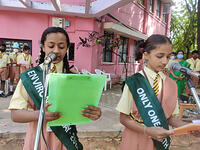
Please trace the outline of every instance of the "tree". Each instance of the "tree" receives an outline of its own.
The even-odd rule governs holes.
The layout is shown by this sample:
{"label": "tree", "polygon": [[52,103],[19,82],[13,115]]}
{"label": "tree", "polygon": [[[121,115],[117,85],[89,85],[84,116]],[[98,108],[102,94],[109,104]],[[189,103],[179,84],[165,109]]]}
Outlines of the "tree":
{"label": "tree", "polygon": [[94,31],[88,34],[90,35],[87,37],[79,37],[80,41],[77,46],[77,49],[80,47],[78,46],[89,47],[97,45],[101,45],[103,48],[105,44],[106,39],[107,40],[111,41],[109,42],[110,44],[109,43],[110,48],[105,50],[110,51],[117,56],[120,57],[120,58],[124,64],[125,72],[125,77],[127,80],[128,74],[127,62],[128,61],[124,60],[123,56],[116,52],[115,49],[115,48],[119,49],[119,48],[122,43],[120,39],[120,36],[118,36],[114,38],[112,37],[113,35],[107,32],[103,34],[102,34],[98,32]]}
{"label": "tree", "polygon": [[191,51],[197,48],[197,0],[185,0],[180,3],[177,4],[181,7],[178,10],[176,7],[175,11],[172,12],[171,26],[170,33],[171,33],[170,37],[174,46],[175,51],[180,50],[180,49],[186,52],[188,58],[188,56],[190,51]]}
{"label": "tree", "polygon": [[198,8],[197,15],[197,47],[199,52],[200,50],[200,0],[198,0],[197,10]]}

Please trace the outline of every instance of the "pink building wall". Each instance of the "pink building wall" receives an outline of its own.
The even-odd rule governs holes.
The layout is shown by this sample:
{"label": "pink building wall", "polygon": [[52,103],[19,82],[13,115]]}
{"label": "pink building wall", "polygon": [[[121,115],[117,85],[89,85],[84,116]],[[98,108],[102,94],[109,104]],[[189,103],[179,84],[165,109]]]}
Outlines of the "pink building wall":
{"label": "pink building wall", "polygon": [[122,22],[127,25],[128,25],[134,29],[138,31],[143,32],[144,15],[144,7],[143,7],[140,5],[136,3],[131,3],[123,7],[119,8],[111,13],[111,14]]}
{"label": "pink building wall", "polygon": [[[0,27],[0,38],[19,39],[27,40],[31,40],[32,42],[32,54],[33,60],[35,60],[40,50],[39,41],[41,38],[42,33],[47,27],[51,26],[52,22],[52,17],[62,17],[63,19],[63,16],[55,16],[43,14],[27,13],[20,12],[4,11],[0,11],[0,18],[1,22]],[[70,27],[66,27],[66,31],[68,32],[70,39],[71,42],[76,44],[75,45],[76,47],[79,41],[80,43],[79,37],[88,37],[88,32],[92,32],[94,28],[94,26],[93,19],[82,18],[76,17],[64,17],[65,19],[70,21]],[[93,53],[93,48],[87,48],[79,46],[81,47],[77,50],[75,46],[75,61],[70,62],[71,66],[73,64],[79,68],[84,68],[90,70],[91,70],[92,65],[91,61]]]}
{"label": "pink building wall", "polygon": [[[130,3],[130,4],[123,7],[119,8],[111,13],[114,17],[115,17],[120,21],[136,30],[146,34],[150,36],[150,35],[158,33],[161,34],[166,35],[166,27],[167,23],[163,22],[162,20],[162,16],[159,18],[160,17],[156,16],[155,9],[154,8],[153,13],[149,12],[148,9],[149,6],[147,4],[147,8],[141,5],[136,2],[132,2],[134,3]],[[154,7],[155,8],[156,6],[156,2],[155,0]],[[147,15],[146,21],[145,19],[145,15]],[[161,6],[161,10],[162,12],[162,8]],[[145,27],[146,25],[146,29],[144,29]],[[167,35],[169,31],[170,30],[168,30]],[[168,24],[170,23],[169,21]]]}
{"label": "pink building wall", "polygon": [[[156,16],[155,10],[156,4],[156,0],[154,3],[154,9],[152,13],[148,11],[149,9],[149,4],[147,4],[147,7],[142,6],[142,5],[137,3],[137,2],[130,3],[130,4],[123,7],[119,8],[111,13],[111,15],[124,24],[127,25],[137,31],[145,34],[149,36],[153,34],[158,34],[169,35],[169,27],[170,21],[169,19],[167,23],[162,20],[162,14],[161,17]],[[118,58],[117,56],[113,54],[113,62],[104,64],[105,63],[101,63],[100,69],[104,70],[109,73],[117,75],[117,79],[121,77],[119,75],[125,74],[124,64],[118,62]],[[134,39],[129,39],[128,56],[131,57],[133,56],[133,51]],[[127,64],[128,71],[128,75],[130,75],[135,72],[133,64],[129,63],[130,64]],[[111,21],[117,23],[116,20],[111,19],[106,17],[106,21]],[[161,6],[161,13],[163,8]],[[145,3],[148,2],[147,0]]]}
{"label": "pink building wall", "polygon": [[[118,57],[114,53],[112,59],[112,63],[106,63],[102,62],[102,46],[98,45],[91,47],[84,47],[80,46],[78,50],[76,45],[80,42],[79,37],[85,38],[89,36],[89,32],[96,31],[102,33],[104,32],[103,23],[98,21],[94,18],[83,18],[77,17],[56,15],[40,14],[23,12],[5,11],[0,11],[0,18],[1,22],[0,27],[0,38],[22,39],[25,40],[32,40],[32,45],[33,59],[34,61],[40,51],[39,42],[43,30],[52,25],[52,17],[57,17],[64,18],[70,22],[70,26],[65,28],[69,35],[71,43],[75,43],[74,61],[69,61],[70,65],[74,65],[80,69],[86,69],[93,73],[96,68],[103,70],[106,72],[111,73],[112,77],[118,80],[122,74],[125,74],[124,65],[118,62]],[[135,30],[142,33],[149,35],[156,33],[168,35],[169,31],[169,25],[170,21],[164,23],[161,19],[163,18],[158,18],[155,13],[151,13],[147,11],[147,8],[135,2],[118,9],[112,12],[111,15],[113,16],[124,24],[129,26]],[[85,0],[61,0],[62,3],[74,4],[75,5],[81,4],[85,4]],[[129,39],[128,54],[129,58],[133,56],[134,39]],[[127,75],[131,75],[134,71],[134,67],[132,63],[127,66],[129,70]],[[111,21],[115,23],[119,22],[109,17],[104,16],[105,21]],[[51,0],[43,0],[43,2],[47,2]],[[114,50],[118,53],[118,48]]]}
{"label": "pink building wall", "polygon": [[43,30],[49,26],[48,21],[49,19],[47,15],[41,14],[32,14],[20,12],[2,11],[0,11],[0,21],[1,19],[0,28],[0,38],[20,39],[27,40],[32,40],[33,59],[35,60],[39,51],[40,51],[39,41]]}
{"label": "pink building wall", "polygon": [[158,33],[161,34],[165,35],[166,33],[165,31],[166,27],[166,23],[162,22],[157,16],[151,14],[148,16],[147,35],[158,34]]}

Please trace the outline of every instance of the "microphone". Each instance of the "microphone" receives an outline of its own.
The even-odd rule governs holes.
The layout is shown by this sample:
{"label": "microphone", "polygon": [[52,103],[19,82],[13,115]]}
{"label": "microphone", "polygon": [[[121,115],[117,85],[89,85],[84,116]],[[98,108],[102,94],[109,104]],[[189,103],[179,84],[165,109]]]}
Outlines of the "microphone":
{"label": "microphone", "polygon": [[[178,63],[176,62],[173,62],[169,63],[169,68],[174,71],[179,71],[188,75],[197,76],[195,77],[200,77],[200,74],[194,71],[192,71],[192,70],[182,66]],[[191,80],[192,79],[188,79],[187,84],[188,82],[188,87],[190,88],[193,95],[195,101],[197,105],[198,110],[200,113],[200,102],[199,97],[195,89],[194,85]]]}
{"label": "microphone", "polygon": [[199,77],[200,77],[200,74],[197,72],[191,70],[191,69],[181,66],[179,63],[175,62],[170,62],[169,66],[170,70],[177,71],[184,73],[188,75]]}
{"label": "microphone", "polygon": [[44,64],[47,65],[51,63],[51,62],[56,60],[57,58],[56,52],[55,54],[52,50],[52,52],[50,52],[47,56],[44,61]]}

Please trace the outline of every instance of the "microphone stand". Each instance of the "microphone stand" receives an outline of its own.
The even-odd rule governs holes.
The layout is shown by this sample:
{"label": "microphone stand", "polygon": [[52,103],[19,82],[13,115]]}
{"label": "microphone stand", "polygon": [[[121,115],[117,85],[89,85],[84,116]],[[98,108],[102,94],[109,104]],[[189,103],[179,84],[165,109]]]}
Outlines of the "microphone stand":
{"label": "microphone stand", "polygon": [[45,112],[44,106],[47,95],[48,85],[47,75],[48,75],[50,71],[49,72],[50,68],[50,64],[46,65],[48,64],[43,64],[43,96],[41,101],[40,110],[38,122],[36,136],[34,146],[34,150],[38,150],[38,148],[40,137],[41,131],[43,128],[43,123]]}
{"label": "microphone stand", "polygon": [[197,106],[198,112],[200,112],[200,100],[197,93],[193,83],[190,76],[187,74],[185,74],[187,81],[188,86],[191,90],[193,96]]}

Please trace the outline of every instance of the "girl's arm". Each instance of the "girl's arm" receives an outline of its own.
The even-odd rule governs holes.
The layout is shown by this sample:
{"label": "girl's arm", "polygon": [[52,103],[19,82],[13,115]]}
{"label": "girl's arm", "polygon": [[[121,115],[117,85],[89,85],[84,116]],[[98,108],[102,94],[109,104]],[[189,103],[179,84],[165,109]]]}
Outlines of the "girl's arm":
{"label": "girl's arm", "polygon": [[120,123],[124,125],[126,127],[134,131],[136,131],[140,133],[145,134],[145,130],[147,130],[144,128],[146,127],[139,124],[135,122],[137,121],[131,120],[129,116],[123,113],[120,113]]}
{"label": "girl's arm", "polygon": [[[182,77],[179,77],[175,75],[173,71],[170,71],[170,74],[177,80],[182,80]],[[184,77],[183,76],[183,78],[184,78]]]}
{"label": "girl's arm", "polygon": [[24,123],[26,123],[38,120],[39,112],[39,111],[22,110],[21,110],[20,110],[15,109],[11,110],[11,118],[13,122]]}
{"label": "girl's arm", "polygon": [[[40,114],[39,110],[34,111],[30,110],[24,110],[12,109],[11,112],[11,117],[12,121],[20,123],[26,123],[34,121],[37,121],[39,117],[39,112]],[[50,121],[55,120],[61,117],[62,116],[58,113],[56,113],[48,112],[48,108],[51,104],[49,103],[47,104],[45,104],[45,119],[44,117],[45,121],[49,122],[47,121]]]}
{"label": "girl's arm", "polygon": [[172,135],[173,133],[173,131],[171,130],[166,130],[160,127],[148,127],[138,124],[133,120],[130,119],[128,115],[121,113],[120,114],[120,122],[125,126],[131,130],[136,131],[147,136],[149,136],[149,137],[161,142],[162,140],[168,136]]}

